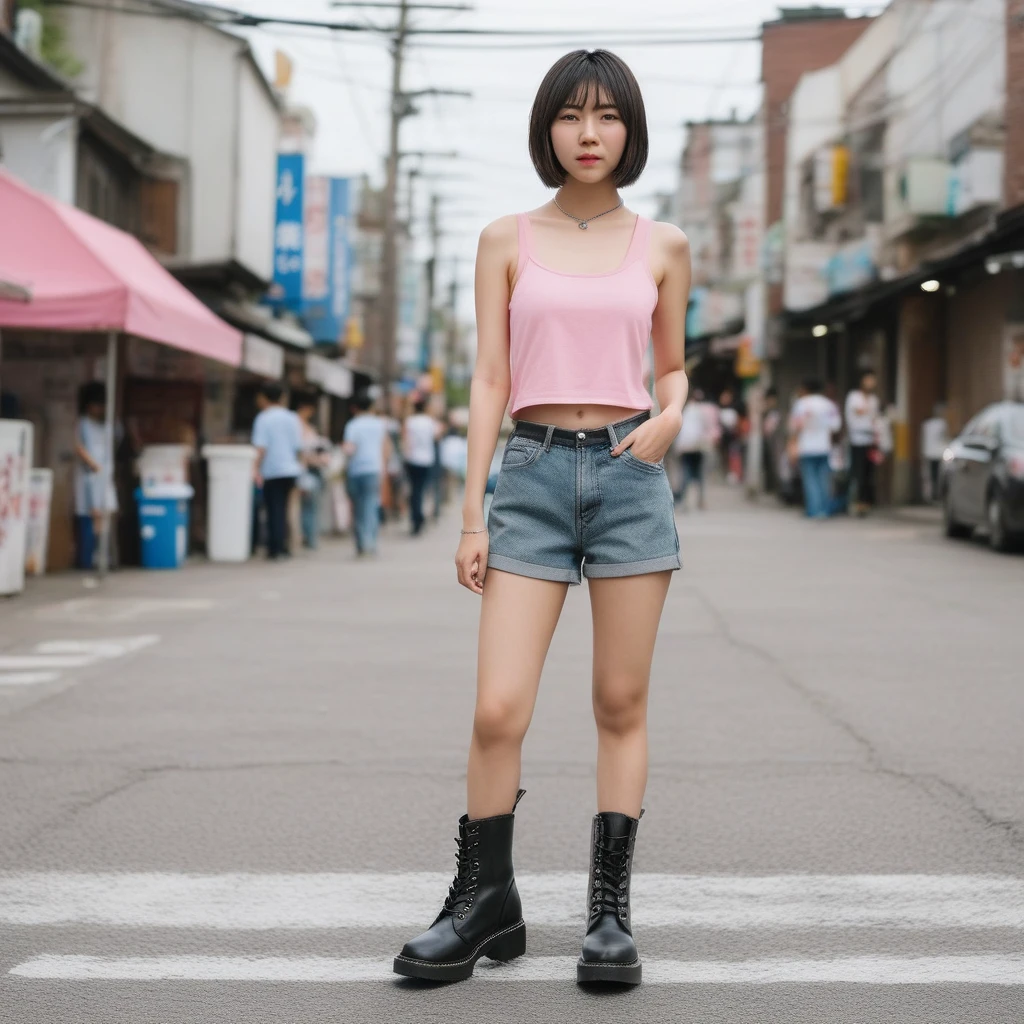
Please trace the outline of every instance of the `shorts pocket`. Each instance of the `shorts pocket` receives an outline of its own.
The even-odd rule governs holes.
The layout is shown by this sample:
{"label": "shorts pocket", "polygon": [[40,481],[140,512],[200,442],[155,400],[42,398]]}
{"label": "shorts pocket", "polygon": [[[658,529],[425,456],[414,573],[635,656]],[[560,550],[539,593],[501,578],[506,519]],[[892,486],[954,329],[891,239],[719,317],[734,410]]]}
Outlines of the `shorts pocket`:
{"label": "shorts pocket", "polygon": [[521,439],[512,438],[505,446],[501,465],[501,469],[518,469],[527,467],[535,462],[544,449],[542,443]]}
{"label": "shorts pocket", "polygon": [[632,455],[628,448],[622,452],[618,458],[625,461],[629,465],[650,473],[659,474],[664,473],[664,466],[662,462],[656,463],[650,463]]}

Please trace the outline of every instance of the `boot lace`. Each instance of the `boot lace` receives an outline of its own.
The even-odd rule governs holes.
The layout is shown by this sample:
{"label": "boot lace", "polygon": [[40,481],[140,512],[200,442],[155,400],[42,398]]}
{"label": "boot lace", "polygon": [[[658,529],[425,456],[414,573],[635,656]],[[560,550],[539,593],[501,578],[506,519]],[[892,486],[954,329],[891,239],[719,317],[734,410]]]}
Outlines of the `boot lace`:
{"label": "boot lace", "polygon": [[593,882],[590,903],[590,924],[604,912],[614,912],[624,923],[628,912],[629,860],[629,839],[624,837],[611,839],[599,833],[595,841]]}
{"label": "boot lace", "polygon": [[479,830],[469,825],[463,834],[454,839],[457,845],[456,860],[456,874],[444,903],[442,912],[450,913],[462,920],[473,906],[478,886],[479,864],[475,851],[479,845]]}

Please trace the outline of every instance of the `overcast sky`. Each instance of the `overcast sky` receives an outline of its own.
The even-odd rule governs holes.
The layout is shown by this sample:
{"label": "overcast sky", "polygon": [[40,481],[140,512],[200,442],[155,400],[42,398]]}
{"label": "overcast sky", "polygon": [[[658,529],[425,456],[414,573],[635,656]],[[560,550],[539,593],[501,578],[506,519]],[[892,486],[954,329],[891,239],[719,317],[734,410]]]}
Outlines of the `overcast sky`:
{"label": "overcast sky", "polygon": [[[627,205],[648,216],[654,213],[656,193],[674,189],[685,121],[752,113],[759,104],[760,51],[757,41],[705,44],[629,45],[624,31],[646,31],[649,39],[671,34],[755,36],[761,23],[777,16],[777,5],[766,0],[616,0],[476,0],[472,12],[416,12],[412,23],[418,27],[566,29],[579,34],[550,45],[522,48],[522,38],[419,39],[409,47],[403,89],[444,88],[472,91],[473,98],[423,98],[420,114],[403,120],[401,142],[403,150],[458,150],[459,160],[423,160],[424,176],[415,185],[419,238],[425,237],[427,198],[431,189],[442,194],[442,259],[460,258],[459,280],[468,301],[477,235],[486,222],[504,214],[534,208],[553,194],[540,184],[528,159],[526,137],[529,110],[535,90],[548,67],[561,54],[580,47],[613,49],[629,63],[643,88],[652,142],[646,174],[624,194]],[[259,57],[270,70],[274,49],[284,50],[296,64],[289,100],[315,109],[318,131],[312,162],[313,172],[343,175],[369,173],[378,185],[383,179],[390,63],[386,41],[378,36],[279,27],[252,32],[251,39]],[[225,5],[255,13],[385,23],[395,15],[381,10],[332,9],[329,0],[235,0]],[[471,301],[459,302],[463,313],[471,311]],[[865,8],[847,8],[849,14],[862,14]]]}

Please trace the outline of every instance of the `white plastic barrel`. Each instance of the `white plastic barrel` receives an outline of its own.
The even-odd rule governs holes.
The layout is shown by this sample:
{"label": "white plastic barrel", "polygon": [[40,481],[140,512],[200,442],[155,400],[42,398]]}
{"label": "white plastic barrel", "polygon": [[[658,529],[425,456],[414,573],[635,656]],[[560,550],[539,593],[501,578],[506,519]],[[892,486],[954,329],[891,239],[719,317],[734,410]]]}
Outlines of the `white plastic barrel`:
{"label": "white plastic barrel", "polygon": [[143,491],[148,494],[156,488],[168,485],[187,485],[189,481],[188,474],[188,466],[189,450],[188,446],[179,444],[155,444],[144,447],[138,458],[138,468]]}
{"label": "white plastic barrel", "polygon": [[249,558],[251,550],[252,527],[253,478],[256,449],[248,445],[205,445],[201,453],[208,463],[208,506],[207,551],[210,560],[216,562],[244,562]]}

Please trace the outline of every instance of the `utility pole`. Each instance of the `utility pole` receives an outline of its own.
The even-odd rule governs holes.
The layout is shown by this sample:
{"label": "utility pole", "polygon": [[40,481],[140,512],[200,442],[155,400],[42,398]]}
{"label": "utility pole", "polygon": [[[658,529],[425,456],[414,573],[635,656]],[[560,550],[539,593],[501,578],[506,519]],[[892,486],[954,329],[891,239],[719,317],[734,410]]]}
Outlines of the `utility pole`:
{"label": "utility pole", "polygon": [[456,11],[469,9],[464,5],[420,4],[402,0],[398,7],[398,19],[391,45],[392,69],[389,134],[384,201],[384,231],[381,276],[381,355],[380,368],[385,408],[389,408],[391,384],[395,369],[399,277],[397,234],[398,218],[397,201],[400,152],[399,137],[402,119],[418,111],[411,101],[416,97],[430,95],[472,95],[461,91],[430,89],[407,93],[402,92],[402,76],[406,44],[408,40],[410,11],[418,8]]}
{"label": "utility pole", "polygon": [[426,371],[430,369],[433,361],[432,342],[435,319],[434,310],[436,273],[440,234],[438,216],[439,196],[435,193],[430,196],[429,219],[429,228],[431,243],[431,254],[427,262],[427,319],[421,344],[421,370]]}
{"label": "utility pole", "polygon": [[458,270],[458,258],[452,258],[452,275],[449,287],[449,299],[448,326],[446,344],[446,374],[449,380],[453,377],[456,349],[458,341],[457,318]]}
{"label": "utility pole", "polygon": [[384,204],[384,233],[382,253],[381,310],[381,372],[385,415],[390,415],[390,391],[394,368],[397,319],[397,226],[396,207],[399,149],[399,129],[405,106],[401,91],[402,74],[408,23],[409,5],[407,0],[401,0],[398,24],[392,43],[392,77],[390,95],[390,121]]}

